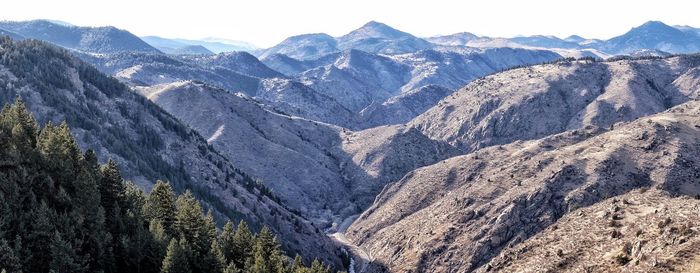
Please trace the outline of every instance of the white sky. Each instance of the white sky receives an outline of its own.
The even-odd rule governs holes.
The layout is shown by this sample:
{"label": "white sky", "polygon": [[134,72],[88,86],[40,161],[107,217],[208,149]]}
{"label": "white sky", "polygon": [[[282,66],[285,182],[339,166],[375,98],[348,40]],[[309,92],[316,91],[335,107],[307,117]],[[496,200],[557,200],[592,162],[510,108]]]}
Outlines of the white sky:
{"label": "white sky", "polygon": [[466,31],[482,35],[505,37],[540,34],[565,37],[574,33],[589,38],[609,38],[623,33],[631,28],[649,20],[660,20],[671,25],[687,25],[700,27],[700,1],[694,0],[568,0],[429,0],[425,1],[371,0],[180,0],[2,0],[0,11],[0,20],[55,19],[82,26],[98,26],[111,25],[128,30],[140,36],[155,35],[171,38],[191,38],[218,37],[249,42],[262,47],[269,47],[292,35],[317,32],[323,32],[336,36],[344,34],[371,20],[382,22],[399,29],[422,37]]}

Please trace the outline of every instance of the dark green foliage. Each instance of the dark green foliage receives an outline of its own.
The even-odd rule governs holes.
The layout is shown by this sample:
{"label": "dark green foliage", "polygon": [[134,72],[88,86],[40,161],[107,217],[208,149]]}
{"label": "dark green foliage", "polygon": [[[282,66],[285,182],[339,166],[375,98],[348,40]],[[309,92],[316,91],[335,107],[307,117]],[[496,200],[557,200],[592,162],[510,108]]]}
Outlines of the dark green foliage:
{"label": "dark green foliage", "polygon": [[0,243],[0,269],[4,270],[8,273],[12,273],[21,272],[22,266],[18,256],[15,253],[15,249],[11,248],[7,241],[1,238]]}
{"label": "dark green foliage", "polygon": [[50,246],[50,254],[51,260],[49,268],[51,273],[68,273],[85,272],[86,270],[84,263],[87,259],[78,255],[71,244],[65,240],[63,238],[59,232],[56,232]]}
{"label": "dark green foliage", "polygon": [[192,271],[191,267],[189,263],[189,259],[188,254],[186,250],[187,246],[186,240],[182,239],[179,241],[172,238],[168,246],[165,258],[164,257],[161,272],[164,273],[188,273]]}
{"label": "dark green foliage", "polygon": [[[244,221],[235,230],[230,222],[218,234],[212,213],[204,214],[202,207],[191,192],[187,191],[177,199],[169,183],[158,181],[148,198],[135,184],[123,181],[116,162],[111,161],[101,167],[93,151],[81,152],[67,125],[55,126],[49,123],[41,129],[19,99],[15,104],[4,108],[0,113],[0,269],[8,273],[21,272],[130,272],[145,273],[168,272],[261,272],[288,273],[290,268],[277,240],[268,228],[263,228],[258,236],[253,235]],[[313,264],[308,270],[324,267],[319,264]]]}

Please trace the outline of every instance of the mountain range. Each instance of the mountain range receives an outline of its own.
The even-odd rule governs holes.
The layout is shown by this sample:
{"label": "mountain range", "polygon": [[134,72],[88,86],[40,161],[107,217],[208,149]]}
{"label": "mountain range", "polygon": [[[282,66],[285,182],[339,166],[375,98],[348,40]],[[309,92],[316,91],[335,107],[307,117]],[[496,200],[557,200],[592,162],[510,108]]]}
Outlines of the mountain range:
{"label": "mountain range", "polygon": [[[256,227],[267,225],[277,233],[295,240],[287,240],[282,243],[290,252],[309,253],[311,259],[318,256],[331,264],[339,265],[340,250],[313,225],[277,202],[273,195],[266,196],[250,175],[243,172],[210,146],[203,137],[157,106],[114,79],[104,75],[89,65],[72,56],[68,52],[37,41],[24,41],[16,42],[3,38],[0,42],[0,85],[3,104],[20,96],[41,124],[67,122],[80,147],[93,150],[102,162],[111,159],[118,163],[125,178],[133,181],[145,189],[150,189],[157,179],[169,180],[177,191],[192,190],[205,205],[223,219],[244,219]],[[299,233],[292,236],[288,233]]]}
{"label": "mountain range", "polygon": [[7,103],[20,97],[41,124],[67,122],[81,149],[93,149],[101,163],[113,158],[124,176],[148,192],[157,179],[169,180],[177,192],[191,191],[221,224],[228,219],[248,221],[256,231],[267,225],[278,237],[287,256],[302,252],[307,260],[318,258],[337,269],[362,272],[693,272],[700,268],[697,216],[700,170],[700,54],[699,29],[651,21],[607,41],[574,35],[564,38],[543,35],[507,38],[479,36],[466,32],[451,35],[421,38],[374,21],[337,38],[321,33],[292,36],[268,49],[257,49],[247,44],[212,38],[194,40],[141,37],[112,27],[91,28],[44,20],[0,23],[0,48],[0,102]]}
{"label": "mountain range", "polygon": [[[168,54],[181,55],[210,55],[215,53],[219,53],[237,51],[251,51],[257,48],[253,45],[245,42],[214,38],[206,38],[198,40],[184,39],[171,39],[154,36],[145,36],[140,38],[150,45]],[[196,51],[185,51],[186,49],[195,47],[200,49]]]}
{"label": "mountain range", "polygon": [[87,52],[102,53],[133,52],[138,52],[159,53],[159,51],[127,31],[118,29],[114,27],[80,27],[67,25],[44,20],[36,20],[32,21],[15,22],[7,21],[0,21],[0,28],[9,31],[13,32],[23,38],[43,40],[70,49]]}

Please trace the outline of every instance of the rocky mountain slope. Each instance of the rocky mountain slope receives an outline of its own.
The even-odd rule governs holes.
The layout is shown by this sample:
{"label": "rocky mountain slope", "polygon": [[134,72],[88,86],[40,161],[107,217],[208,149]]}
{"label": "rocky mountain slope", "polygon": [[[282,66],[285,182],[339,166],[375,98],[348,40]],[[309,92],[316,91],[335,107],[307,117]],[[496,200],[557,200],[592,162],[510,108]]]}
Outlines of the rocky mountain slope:
{"label": "rocky mountain slope", "polygon": [[[236,95],[195,82],[178,82],[173,84],[161,85],[139,89],[140,93],[202,134],[207,141],[245,171],[263,179],[288,204],[306,215],[318,217],[316,209],[331,206],[349,206],[343,203],[344,196],[348,190],[339,174],[338,165],[330,154],[332,147],[339,145],[342,129],[311,121],[269,112],[250,98],[242,95]],[[191,109],[202,109],[195,112]]]}
{"label": "rocky mountain slope", "polygon": [[403,123],[407,122],[431,108],[439,101],[452,93],[454,89],[450,89],[437,85],[427,85],[390,98],[382,103],[374,103],[369,105],[360,112],[360,119],[359,123],[368,128],[389,124]]}
{"label": "rocky mountain slope", "polygon": [[478,271],[505,272],[540,271],[597,272],[696,272],[700,269],[700,262],[695,255],[699,249],[697,226],[693,225],[698,221],[698,201],[692,197],[671,198],[665,192],[654,190],[647,191],[643,188],[602,202],[563,217],[555,224],[523,243],[505,251],[491,261],[490,265]]}
{"label": "rocky mountain slope", "polygon": [[[178,58],[167,55],[129,52],[130,53],[106,54],[78,54],[82,59],[92,64],[103,72],[111,75],[130,85],[139,86],[145,86],[168,83],[184,80],[196,80],[210,83],[233,92],[241,92],[254,95],[259,86],[260,80],[255,77],[247,76],[227,68],[219,66],[209,68],[191,62],[186,58]],[[247,66],[239,64],[238,68]]]}
{"label": "rocky mountain slope", "polygon": [[211,68],[222,67],[244,75],[261,78],[269,78],[284,77],[284,75],[268,67],[257,59],[256,57],[246,52],[228,52],[214,55],[206,56],[185,57],[185,59],[196,63],[203,66]]}
{"label": "rocky mountain slope", "polygon": [[81,51],[98,53],[137,52],[160,53],[159,51],[127,31],[118,29],[113,27],[79,27],[66,25],[44,20],[35,20],[33,21],[21,21],[17,22],[5,21],[0,21],[0,28],[8,30],[18,34],[25,38],[43,40],[67,48]]}
{"label": "rocky mountain slope", "polygon": [[219,218],[246,219],[256,227],[267,225],[284,239],[283,246],[292,253],[299,251],[311,254],[309,258],[320,257],[336,265],[340,263],[335,245],[307,220],[291,212],[277,202],[265,187],[259,185],[208,144],[205,139],[157,106],[114,79],[104,75],[89,65],[71,56],[67,51],[36,41],[14,42],[3,37],[0,41],[0,102],[7,103],[20,96],[41,123],[67,121],[81,148],[94,150],[102,163],[110,157],[118,162],[124,176],[148,190],[157,179],[169,180],[179,192],[190,188]]}
{"label": "rocky mountain slope", "polygon": [[[516,49],[485,49],[467,51],[462,53],[435,51],[431,50],[392,56],[377,55],[357,50],[350,50],[309,61],[300,61],[281,55],[273,55],[266,63],[275,63],[274,67],[286,67],[296,72],[305,69],[292,78],[275,71],[251,55],[243,52],[225,53],[207,56],[191,56],[173,57],[156,54],[130,53],[94,55],[82,54],[82,58],[92,63],[102,70],[132,85],[145,86],[192,80],[200,81],[234,92],[243,92],[277,111],[354,129],[368,128],[375,125],[404,123],[419,113],[419,109],[398,109],[402,106],[422,104],[429,108],[444,96],[440,94],[420,97],[408,95],[437,89],[423,87],[433,85],[453,90],[480,76],[513,66],[551,61],[560,56],[548,51]],[[401,100],[405,103],[385,105],[389,100]],[[400,111],[402,115],[379,116],[392,112]],[[409,102],[416,99],[432,99],[431,101]]]}
{"label": "rocky mountain slope", "polygon": [[348,109],[333,98],[297,81],[284,78],[273,78],[271,79],[263,79],[254,98],[265,105],[266,107],[275,112],[279,112],[308,119],[332,124],[348,128],[354,128],[358,122],[357,114]]}
{"label": "rocky mountain slope", "polygon": [[568,130],[584,128],[589,125],[608,127],[619,121],[629,121],[647,115],[659,112],[686,101],[698,98],[697,82],[700,57],[695,55],[661,59],[606,62],[589,62],[585,61],[561,62],[515,69],[485,77],[475,81],[441,101],[437,105],[411,121],[410,125],[417,128],[433,139],[445,141],[460,148],[471,151],[484,147],[508,143],[518,140],[539,138]]}
{"label": "rocky mountain slope", "polygon": [[[547,51],[537,51],[518,49],[487,49],[483,50],[473,50],[463,53],[428,50],[407,54],[388,56],[372,54],[357,50],[344,51],[333,60],[316,60],[318,64],[329,63],[303,72],[297,76],[299,81],[319,92],[332,98],[345,107],[355,113],[363,112],[360,116],[378,116],[387,112],[385,104],[390,100],[437,99],[432,101],[406,102],[406,105],[420,103],[432,106],[441,98],[440,94],[421,97],[407,96],[406,94],[424,91],[435,91],[423,87],[431,85],[453,90],[478,77],[513,66],[545,62],[556,59],[560,55]],[[363,118],[369,123],[354,126],[360,128],[368,128],[374,125],[395,124],[406,122],[412,118],[408,113],[417,113],[418,109],[402,109],[403,116],[388,115],[381,119]],[[395,109],[400,105],[395,104],[391,106]]]}
{"label": "rocky mountain slope", "polygon": [[408,272],[541,272],[548,271],[597,272],[664,272],[682,268],[690,272],[698,266],[694,254],[698,245],[697,228],[694,223],[698,201],[691,199],[700,193],[697,181],[699,173],[700,103],[694,101],[683,104],[663,113],[641,118],[630,123],[618,124],[611,131],[590,126],[532,141],[520,141],[479,150],[473,153],[452,158],[414,171],[382,191],[371,208],[364,212],[345,234],[374,258],[370,268],[375,271]]}
{"label": "rocky mountain slope", "polygon": [[433,163],[447,156],[459,154],[457,150],[448,145],[433,141],[424,136],[420,132],[399,127],[388,127],[355,132],[339,127],[270,111],[252,99],[243,95],[236,95],[196,82],[179,82],[171,84],[136,89],[142,94],[199,132],[218,150],[244,171],[264,180],[274,193],[291,207],[325,225],[358,213],[372,202],[374,197],[385,184],[398,179],[410,170]]}

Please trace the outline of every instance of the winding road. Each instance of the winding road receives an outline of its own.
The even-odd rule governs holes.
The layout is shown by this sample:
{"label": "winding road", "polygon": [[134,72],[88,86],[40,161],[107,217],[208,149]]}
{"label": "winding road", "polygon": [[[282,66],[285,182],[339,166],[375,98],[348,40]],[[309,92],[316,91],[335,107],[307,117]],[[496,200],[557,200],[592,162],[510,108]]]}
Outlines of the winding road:
{"label": "winding road", "polygon": [[343,221],[339,226],[336,233],[329,234],[329,236],[337,242],[345,246],[347,251],[351,252],[351,260],[350,264],[349,273],[364,273],[368,266],[373,260],[372,256],[362,248],[354,244],[347,239],[345,235],[346,230],[359,215],[355,215],[348,218]]}

